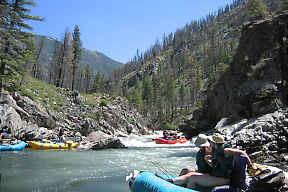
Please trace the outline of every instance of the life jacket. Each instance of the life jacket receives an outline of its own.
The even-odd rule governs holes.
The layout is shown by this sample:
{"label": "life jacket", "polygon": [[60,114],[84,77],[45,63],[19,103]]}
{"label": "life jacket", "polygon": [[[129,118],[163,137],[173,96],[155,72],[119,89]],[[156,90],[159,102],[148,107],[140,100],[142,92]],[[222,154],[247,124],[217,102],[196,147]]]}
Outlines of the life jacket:
{"label": "life jacket", "polygon": [[253,178],[250,182],[250,184],[249,188],[254,192],[276,192],[284,190],[283,189],[284,184],[285,186],[285,175],[283,171],[281,170],[273,170],[266,168],[264,171],[262,167],[262,169],[263,171],[259,173],[258,174],[257,176],[253,176]]}
{"label": "life jacket", "polygon": [[202,173],[209,173],[209,175],[212,171],[212,167],[204,160],[205,152],[204,152],[200,150],[199,150],[196,157],[196,163],[198,167],[198,171]]}
{"label": "life jacket", "polygon": [[232,173],[232,171],[234,164],[234,156],[226,157],[224,155],[224,149],[226,148],[230,148],[231,146],[227,143],[225,143],[216,149],[212,147],[211,156],[213,168],[211,175],[214,176],[224,178],[230,178]]}
{"label": "life jacket", "polygon": [[259,175],[260,174],[264,172],[268,172],[267,171],[269,172],[269,168],[268,168],[264,166],[259,164],[253,163],[253,165],[257,167],[257,170],[255,171],[250,167],[248,167],[248,173],[252,176],[254,177]]}

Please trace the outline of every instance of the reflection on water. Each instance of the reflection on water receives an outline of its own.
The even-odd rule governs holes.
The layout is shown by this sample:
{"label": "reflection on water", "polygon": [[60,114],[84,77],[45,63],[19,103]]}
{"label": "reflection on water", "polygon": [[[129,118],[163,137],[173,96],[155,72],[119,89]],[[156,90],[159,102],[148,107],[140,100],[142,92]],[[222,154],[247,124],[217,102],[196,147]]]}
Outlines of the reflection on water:
{"label": "reflection on water", "polygon": [[9,192],[10,191],[82,191],[129,192],[128,184],[125,181],[125,176],[129,175],[134,169],[141,170],[147,170],[159,172],[163,169],[174,175],[178,175],[182,167],[190,167],[195,168],[195,157],[198,149],[191,143],[171,145],[163,145],[155,144],[151,139],[156,137],[155,135],[142,137],[136,136],[132,136],[122,139],[125,144],[129,148],[123,149],[115,149],[92,151],[70,150],[34,150],[30,148],[26,148],[22,151],[4,152],[0,152],[1,191]]}

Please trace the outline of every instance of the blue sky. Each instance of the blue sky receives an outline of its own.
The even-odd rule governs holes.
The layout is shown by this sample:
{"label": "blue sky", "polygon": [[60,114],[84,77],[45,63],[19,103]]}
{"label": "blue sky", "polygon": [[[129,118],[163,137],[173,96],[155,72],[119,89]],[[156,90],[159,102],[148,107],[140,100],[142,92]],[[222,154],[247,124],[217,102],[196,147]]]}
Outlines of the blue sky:
{"label": "blue sky", "polygon": [[216,12],[220,7],[232,4],[233,0],[141,0],[32,0],[37,3],[38,7],[30,7],[31,11],[30,15],[43,17],[47,20],[43,22],[30,21],[29,25],[33,27],[32,33],[48,36],[60,40],[66,29],[73,32],[75,25],[79,25],[83,47],[91,50],[100,52],[117,61],[125,63],[133,58],[136,54],[137,49],[143,53],[153,45],[158,38],[161,43],[164,34],[174,33],[177,29],[182,27],[194,20],[198,20],[210,13]]}

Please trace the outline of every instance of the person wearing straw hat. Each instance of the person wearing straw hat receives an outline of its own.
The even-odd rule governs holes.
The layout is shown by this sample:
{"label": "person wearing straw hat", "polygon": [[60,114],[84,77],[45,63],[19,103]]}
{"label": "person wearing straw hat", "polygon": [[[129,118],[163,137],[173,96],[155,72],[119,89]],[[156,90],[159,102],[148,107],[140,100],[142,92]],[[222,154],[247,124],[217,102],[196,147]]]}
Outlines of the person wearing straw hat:
{"label": "person wearing straw hat", "polygon": [[[212,174],[195,172],[192,174],[189,173],[183,176],[176,178],[172,179],[172,183],[179,185],[185,185],[191,189],[196,189],[196,185],[199,185],[203,187],[212,187],[222,185],[226,185],[230,183],[230,179],[233,163],[233,155],[243,155],[247,157],[247,161],[249,166],[253,169],[257,169],[251,162],[250,158],[248,156],[245,151],[230,148],[229,144],[226,143],[223,136],[218,133],[214,133],[213,135],[208,137],[210,143],[212,148],[211,155],[206,155],[204,158],[213,169],[211,173]],[[189,175],[189,177],[186,176]]]}
{"label": "person wearing straw hat", "polygon": [[204,134],[199,134],[196,139],[195,141],[195,145],[200,148],[198,152],[196,158],[197,170],[190,168],[186,168],[182,169],[179,176],[185,175],[186,174],[190,172],[196,172],[207,173],[211,173],[212,169],[212,167],[205,161],[204,157],[207,155],[211,156],[211,149],[210,144],[206,135]]}
{"label": "person wearing straw hat", "polygon": [[[208,139],[211,145],[212,149],[212,150],[210,158],[206,157],[206,160],[213,169],[211,176],[214,176],[224,178],[230,178],[231,176],[234,163],[234,153],[230,155],[226,155],[225,152],[228,148],[230,152],[231,146],[226,142],[225,142],[224,138],[221,134],[217,133],[212,134],[214,135],[208,137]],[[247,156],[246,152],[242,151],[241,150],[241,154]],[[232,151],[234,152],[234,148]]]}
{"label": "person wearing straw hat", "polygon": [[[212,167],[206,162],[205,157],[208,156],[207,158],[208,160],[208,157],[211,157],[211,149],[210,144],[208,140],[208,137],[204,134],[199,134],[196,139],[195,141],[195,145],[200,148],[198,152],[197,153],[196,158],[197,170],[190,168],[183,168],[180,173],[178,177],[182,179],[180,180],[186,180],[193,174],[198,172],[211,174],[210,173],[212,172]],[[164,179],[167,181],[173,183],[173,179]],[[182,184],[178,184],[186,187],[186,183],[184,181]]]}

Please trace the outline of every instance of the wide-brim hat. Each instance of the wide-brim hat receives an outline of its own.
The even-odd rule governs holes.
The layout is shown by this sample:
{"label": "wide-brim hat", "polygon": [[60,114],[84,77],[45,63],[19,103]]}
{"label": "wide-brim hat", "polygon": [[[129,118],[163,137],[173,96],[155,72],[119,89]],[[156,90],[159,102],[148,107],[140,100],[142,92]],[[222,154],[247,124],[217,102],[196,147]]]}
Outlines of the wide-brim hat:
{"label": "wide-brim hat", "polygon": [[220,134],[219,133],[215,133],[211,136],[208,136],[208,140],[209,140],[214,143],[221,144],[225,143],[224,137]]}
{"label": "wide-brim hat", "polygon": [[207,136],[203,134],[199,134],[197,137],[197,139],[195,141],[195,145],[199,147],[209,147],[210,146],[210,142],[209,144]]}

